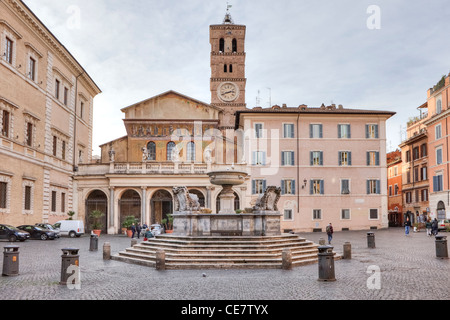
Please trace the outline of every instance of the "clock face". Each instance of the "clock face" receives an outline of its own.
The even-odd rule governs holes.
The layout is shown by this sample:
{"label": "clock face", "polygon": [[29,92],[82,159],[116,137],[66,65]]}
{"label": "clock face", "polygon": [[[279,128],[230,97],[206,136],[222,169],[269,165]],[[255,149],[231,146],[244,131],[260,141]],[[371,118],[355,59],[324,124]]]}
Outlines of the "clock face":
{"label": "clock face", "polygon": [[226,82],[226,83],[221,84],[218,89],[218,95],[221,100],[224,101],[228,102],[236,100],[239,94],[239,89],[236,84],[230,82]]}

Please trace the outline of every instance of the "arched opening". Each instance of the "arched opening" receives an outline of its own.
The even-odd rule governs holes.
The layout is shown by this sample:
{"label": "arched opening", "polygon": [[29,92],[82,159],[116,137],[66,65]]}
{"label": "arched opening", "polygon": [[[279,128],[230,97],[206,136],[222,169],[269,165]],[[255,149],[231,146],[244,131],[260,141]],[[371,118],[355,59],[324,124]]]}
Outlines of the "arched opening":
{"label": "arched opening", "polygon": [[199,200],[200,207],[205,208],[205,198],[202,192],[198,190],[194,189],[190,189],[189,192],[189,193],[197,195],[197,196]]}
{"label": "arched opening", "polygon": [[[234,203],[234,210],[239,210],[240,208],[240,199],[237,193],[235,191],[234,194],[235,198]],[[217,213],[220,212],[221,208],[220,207],[220,197],[221,193],[217,196],[216,201],[216,211]]]}
{"label": "arched opening", "polygon": [[139,222],[141,219],[141,199],[139,193],[134,190],[126,190],[123,194],[119,201],[120,219],[120,229],[122,224],[125,220],[127,216],[134,216]]}
{"label": "arched opening", "polygon": [[222,37],[219,41],[219,51],[223,53],[225,51],[224,49],[225,45],[225,41]]}
{"label": "arched opening", "polygon": [[231,63],[229,66],[229,72],[232,73],[233,71],[233,66]]}
{"label": "arched opening", "polygon": [[443,201],[439,201],[437,205],[437,218],[438,220],[445,219],[446,217],[445,205]]}
{"label": "arched opening", "polygon": [[157,190],[153,195],[150,202],[151,210],[151,225],[156,223],[161,224],[162,219],[166,219],[168,214],[173,214],[173,200],[172,196],[169,191],[163,190]]}
{"label": "arched opening", "polygon": [[224,64],[224,73],[227,73],[228,71],[227,64]]}
{"label": "arched opening", "polygon": [[102,233],[107,233],[108,200],[106,195],[103,191],[99,190],[95,190],[89,194],[90,195],[86,198],[85,205],[86,209],[85,222],[85,226],[86,232],[90,232],[92,229],[92,225],[93,221],[89,218],[91,211],[98,210],[104,213],[104,216],[100,219]]}
{"label": "arched opening", "polygon": [[234,39],[232,41],[232,52],[235,53],[237,52],[237,41],[238,40]]}
{"label": "arched opening", "polygon": [[147,160],[154,161],[156,160],[156,144],[153,142],[149,142],[147,145],[147,149],[148,155]]}

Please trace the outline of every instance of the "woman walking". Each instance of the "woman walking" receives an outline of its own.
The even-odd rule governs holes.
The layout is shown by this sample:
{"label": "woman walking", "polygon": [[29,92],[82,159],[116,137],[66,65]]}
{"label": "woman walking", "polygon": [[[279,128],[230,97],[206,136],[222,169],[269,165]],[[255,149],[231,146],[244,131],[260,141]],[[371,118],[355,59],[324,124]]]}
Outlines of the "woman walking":
{"label": "woman walking", "polygon": [[408,216],[407,219],[405,223],[405,236],[408,236],[409,235],[409,231],[411,226],[411,223]]}

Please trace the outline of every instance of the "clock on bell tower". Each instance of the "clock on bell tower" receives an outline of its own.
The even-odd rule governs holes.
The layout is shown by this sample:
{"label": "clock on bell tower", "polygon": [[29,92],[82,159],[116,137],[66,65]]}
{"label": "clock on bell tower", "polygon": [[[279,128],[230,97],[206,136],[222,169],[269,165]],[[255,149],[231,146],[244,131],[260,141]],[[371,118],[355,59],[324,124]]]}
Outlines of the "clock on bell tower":
{"label": "clock on bell tower", "polygon": [[210,26],[211,62],[211,78],[210,82],[211,94],[211,104],[224,110],[220,125],[221,128],[234,128],[234,115],[237,110],[241,110],[246,108],[245,97],[246,77],[245,79],[245,45],[246,25],[235,25],[228,11],[222,24]]}

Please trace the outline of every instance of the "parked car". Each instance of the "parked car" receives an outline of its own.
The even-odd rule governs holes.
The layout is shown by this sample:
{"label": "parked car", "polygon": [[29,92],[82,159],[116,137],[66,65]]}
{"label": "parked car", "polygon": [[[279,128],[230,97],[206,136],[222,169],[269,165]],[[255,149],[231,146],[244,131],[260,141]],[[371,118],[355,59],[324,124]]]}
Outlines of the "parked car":
{"label": "parked car", "polygon": [[52,226],[58,230],[59,230],[61,236],[68,236],[72,238],[77,237],[79,237],[85,233],[85,230],[83,221],[79,220],[63,220],[57,222]]}
{"label": "parked car", "polygon": [[54,240],[56,237],[55,232],[52,231],[47,229],[32,225],[23,225],[16,228],[28,232],[30,235],[30,239],[34,239],[47,240],[49,239]]}
{"label": "parked car", "polygon": [[0,224],[0,239],[7,239],[9,240],[7,241],[14,242],[18,240],[22,242],[30,238],[30,234],[28,232],[24,231],[21,230],[13,226],[8,225]]}
{"label": "parked car", "polygon": [[442,219],[444,220],[439,220],[438,223],[438,230],[446,230],[450,228],[450,220],[448,219]]}
{"label": "parked car", "polygon": [[35,225],[39,227],[53,231],[55,234],[56,238],[60,238],[60,231],[58,229],[54,228],[54,226],[48,223],[36,223]]}
{"label": "parked car", "polygon": [[163,227],[159,224],[152,224],[150,227],[150,229],[153,235],[155,236],[160,235],[164,231]]}

